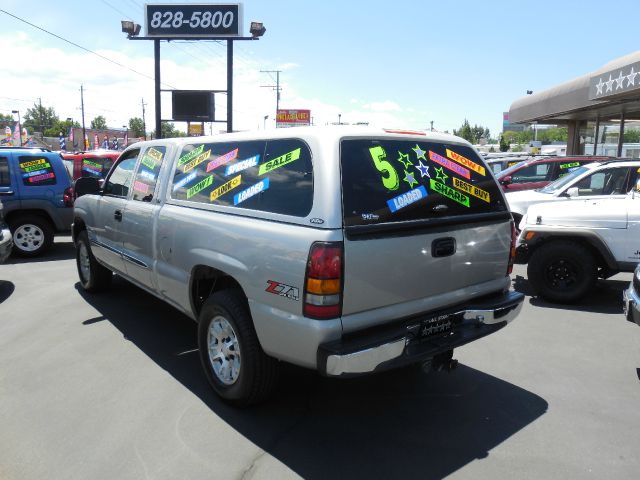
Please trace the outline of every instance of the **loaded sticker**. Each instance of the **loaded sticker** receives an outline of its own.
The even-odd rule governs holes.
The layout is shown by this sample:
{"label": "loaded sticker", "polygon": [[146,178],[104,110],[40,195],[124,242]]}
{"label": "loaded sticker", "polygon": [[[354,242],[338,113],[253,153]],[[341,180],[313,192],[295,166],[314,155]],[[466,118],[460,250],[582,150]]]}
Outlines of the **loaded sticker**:
{"label": "loaded sticker", "polygon": [[204,151],[204,143],[193,150],[179,158],[178,163],[177,165],[180,166],[188,162],[199,155]]}
{"label": "loaded sticker", "polygon": [[35,183],[55,178],[55,175],[52,171],[48,173],[28,178],[28,182],[31,183]]}
{"label": "loaded sticker", "polygon": [[183,187],[192,180],[196,178],[198,172],[194,171],[174,184],[173,188],[173,192]]}
{"label": "loaded sticker", "polygon": [[183,165],[183,173],[185,173],[190,170],[191,170],[201,163],[208,159],[210,157],[211,153],[211,149],[210,149],[203,153],[202,153],[187,163]]}
{"label": "loaded sticker", "polygon": [[419,165],[415,167],[420,171],[421,177],[421,178],[426,176],[430,178],[429,170],[429,166],[427,165],[423,165],[421,160],[420,162],[419,160]]}
{"label": "loaded sticker", "polygon": [[470,174],[469,170],[436,153],[432,151],[429,151],[429,158],[433,161],[458,174],[468,179],[470,178]]}
{"label": "loaded sticker", "polygon": [[237,187],[241,184],[241,175],[238,175],[227,182],[221,186],[213,190],[210,195],[210,201],[213,201],[219,197],[225,194],[231,190]]}
{"label": "loaded sticker", "polygon": [[404,165],[405,169],[410,167],[408,166],[413,166],[413,163],[410,161],[409,154],[403,154],[402,152],[398,151],[399,154],[398,161]]}
{"label": "loaded sticker", "polygon": [[204,189],[212,185],[213,179],[213,175],[209,175],[201,181],[192,187],[188,189],[186,195],[187,199],[192,197]]}
{"label": "loaded sticker", "polygon": [[251,167],[258,166],[260,159],[260,154],[254,156],[247,159],[241,161],[233,165],[227,166],[225,172],[225,177],[239,172]]}
{"label": "loaded sticker", "polygon": [[415,152],[418,159],[424,159],[426,162],[426,156],[425,158],[426,151],[424,151],[420,148],[418,144],[416,144],[416,148],[411,149]]}
{"label": "loaded sticker", "polygon": [[399,177],[397,172],[390,162],[386,160],[386,153],[383,148],[379,146],[369,148],[369,150],[376,168],[379,172],[383,173],[382,180],[383,185],[389,190],[393,191],[398,189],[399,185]]}
{"label": "loaded sticker", "polygon": [[209,172],[218,167],[227,163],[228,163],[236,158],[238,153],[238,148],[237,148],[223,155],[216,158],[208,163],[206,168],[206,172]]}
{"label": "loaded sticker", "polygon": [[261,181],[242,191],[234,195],[234,199],[233,201],[234,205],[237,205],[265,190],[269,188],[269,178],[267,177]]}
{"label": "loaded sticker", "polygon": [[465,206],[469,208],[469,198],[465,195],[442,183],[435,181],[431,178],[430,185],[432,190]]}
{"label": "loaded sticker", "polygon": [[268,285],[265,291],[276,295],[295,300],[297,301],[299,298],[299,290],[298,288],[270,280],[267,280]]}
{"label": "loaded sticker", "polygon": [[294,150],[274,159],[267,162],[259,166],[259,176],[270,172],[282,166],[292,162],[300,158],[301,147]]}
{"label": "loaded sticker", "polygon": [[420,183],[414,179],[414,174],[409,172],[405,171],[404,170],[405,176],[403,180],[408,183],[409,183],[410,188],[413,188],[414,184]]}
{"label": "loaded sticker", "polygon": [[426,198],[428,194],[424,186],[421,186],[417,188],[404,193],[391,199],[387,201],[388,206],[391,212],[395,213],[396,211],[401,209],[424,198]]}
{"label": "loaded sticker", "polygon": [[461,180],[455,177],[452,177],[453,182],[453,186],[488,203],[490,203],[490,194],[486,191],[468,183]]}
{"label": "loaded sticker", "polygon": [[570,163],[560,164],[560,169],[566,169],[580,166],[580,163],[578,162],[572,162]]}
{"label": "loaded sticker", "polygon": [[137,191],[147,194],[149,191],[149,185],[139,181],[135,181],[133,185],[134,190]]}
{"label": "loaded sticker", "polygon": [[446,149],[446,153],[447,157],[476,172],[484,176],[486,175],[484,167],[457,153],[451,150]]}

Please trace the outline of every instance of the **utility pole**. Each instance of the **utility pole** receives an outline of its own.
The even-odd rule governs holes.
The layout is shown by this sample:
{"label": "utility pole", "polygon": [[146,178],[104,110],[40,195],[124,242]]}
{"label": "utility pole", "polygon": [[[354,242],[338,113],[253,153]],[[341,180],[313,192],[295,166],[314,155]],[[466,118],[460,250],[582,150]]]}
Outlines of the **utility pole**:
{"label": "utility pole", "polygon": [[432,119],[430,122],[430,131],[433,131],[433,125],[434,121]]}
{"label": "utility pole", "polygon": [[40,130],[44,138],[43,116],[42,106],[41,97],[39,97],[39,108],[40,126]]}
{"label": "utility pole", "polygon": [[143,97],[141,103],[142,107],[142,111],[143,129],[144,139],[147,140],[146,131],[145,109],[145,105]]}
{"label": "utility pole", "polygon": [[85,121],[84,112],[83,91],[83,85],[81,83],[81,102],[82,122],[82,130],[83,134],[82,139],[82,150],[86,149],[86,136]]}
{"label": "utility pole", "polygon": [[276,74],[276,84],[274,85],[262,85],[261,87],[271,88],[276,91],[276,122],[277,120],[277,115],[279,108],[280,95],[281,87],[280,89],[279,74],[282,72],[278,70],[279,71],[259,71],[262,73],[266,73],[270,75],[274,73]]}

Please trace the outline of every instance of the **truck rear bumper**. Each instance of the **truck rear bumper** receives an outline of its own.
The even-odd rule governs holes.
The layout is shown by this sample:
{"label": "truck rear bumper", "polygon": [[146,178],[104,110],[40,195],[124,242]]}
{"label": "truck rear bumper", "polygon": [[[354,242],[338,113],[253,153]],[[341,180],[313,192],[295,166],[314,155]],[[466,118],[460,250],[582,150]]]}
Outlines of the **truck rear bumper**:
{"label": "truck rear bumper", "polygon": [[430,359],[437,355],[492,333],[504,327],[518,315],[523,305],[524,295],[518,292],[511,291],[503,294],[495,294],[441,311],[407,319],[389,326],[384,326],[350,334],[338,340],[319,345],[317,363],[320,373],[329,376],[354,376],[393,368]]}

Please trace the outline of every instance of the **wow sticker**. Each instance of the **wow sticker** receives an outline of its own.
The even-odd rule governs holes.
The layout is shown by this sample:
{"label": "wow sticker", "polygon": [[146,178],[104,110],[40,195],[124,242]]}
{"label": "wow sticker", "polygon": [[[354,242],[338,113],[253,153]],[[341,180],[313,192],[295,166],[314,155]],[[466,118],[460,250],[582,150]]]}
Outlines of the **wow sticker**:
{"label": "wow sticker", "polygon": [[175,183],[173,187],[173,191],[175,191],[181,188],[191,181],[196,178],[198,172],[194,171],[185,177],[184,177],[179,181]]}
{"label": "wow sticker", "polygon": [[219,197],[225,194],[231,190],[237,187],[241,184],[241,175],[238,175],[227,182],[221,186],[213,190],[210,195],[210,201],[213,201]]}
{"label": "wow sticker", "polygon": [[461,180],[456,177],[452,177],[453,182],[453,186],[470,194],[490,204],[490,194],[486,191],[468,183]]}
{"label": "wow sticker", "polygon": [[469,170],[432,151],[429,151],[429,158],[433,161],[458,174],[468,179],[470,178],[470,174]]}
{"label": "wow sticker", "polygon": [[45,159],[38,159],[34,160],[21,163],[20,164],[20,168],[24,170],[25,170],[30,167],[39,166],[38,168],[44,168],[43,165],[47,163]]}
{"label": "wow sticker", "polygon": [[560,169],[566,169],[580,166],[580,163],[578,162],[572,162],[570,163],[560,164]]}
{"label": "wow sticker", "polygon": [[260,154],[254,156],[236,163],[237,164],[227,166],[225,172],[225,177],[239,172],[251,167],[258,166],[260,159]]}
{"label": "wow sticker", "polygon": [[261,181],[242,191],[235,195],[234,196],[234,205],[237,205],[265,190],[269,188],[269,178],[266,178]]}
{"label": "wow sticker", "polygon": [[201,154],[204,150],[204,144],[202,144],[190,152],[186,154],[179,158],[177,166],[183,165],[183,164],[188,162],[196,157]]}
{"label": "wow sticker", "polygon": [[484,176],[486,175],[484,167],[451,150],[446,149],[446,153],[447,157],[476,172]]}
{"label": "wow sticker", "polygon": [[187,190],[187,199],[190,198],[211,185],[213,181],[213,175],[209,175],[201,181],[192,187]]}
{"label": "wow sticker", "polygon": [[446,197],[451,199],[469,208],[469,197],[446,185],[431,179],[430,182],[431,189],[435,192],[439,193]]}
{"label": "wow sticker", "polygon": [[183,168],[183,172],[185,173],[190,170],[191,170],[201,163],[208,159],[210,157],[211,153],[211,149],[210,149],[205,152],[199,155],[189,162],[184,165]]}
{"label": "wow sticker", "polygon": [[213,160],[208,163],[206,168],[206,172],[208,172],[237,158],[238,148],[237,148]]}
{"label": "wow sticker", "polygon": [[294,150],[274,159],[267,162],[259,166],[259,175],[263,175],[272,171],[280,167],[299,159],[301,150],[302,149],[298,148]]}
{"label": "wow sticker", "polygon": [[393,198],[387,201],[388,206],[391,212],[395,212],[401,209],[422,199],[427,197],[427,192],[424,186],[421,186],[417,188],[409,191]]}

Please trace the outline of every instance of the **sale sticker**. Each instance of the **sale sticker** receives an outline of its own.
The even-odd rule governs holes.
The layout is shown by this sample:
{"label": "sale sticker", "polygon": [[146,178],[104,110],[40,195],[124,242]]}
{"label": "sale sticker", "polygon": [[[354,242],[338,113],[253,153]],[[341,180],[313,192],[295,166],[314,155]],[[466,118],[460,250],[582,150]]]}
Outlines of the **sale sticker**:
{"label": "sale sticker", "polygon": [[238,175],[227,182],[221,186],[213,190],[210,195],[210,201],[213,201],[225,194],[231,190],[237,187],[241,184],[241,175]]}
{"label": "sale sticker", "polygon": [[433,161],[454,172],[468,179],[470,178],[470,174],[469,170],[436,153],[432,151],[429,151],[429,158]]}
{"label": "sale sticker", "polygon": [[453,182],[453,186],[467,193],[488,203],[490,203],[490,194],[486,191],[468,183],[461,180],[456,177],[452,177]]}
{"label": "sale sticker", "polygon": [[431,179],[430,182],[431,189],[435,192],[439,193],[446,197],[451,199],[467,207],[470,207],[469,201],[469,197],[446,185]]}
{"label": "sale sticker", "polygon": [[259,175],[263,175],[294,161],[300,158],[301,148],[298,148],[294,150],[278,157],[263,164],[259,168]]}
{"label": "sale sticker", "polygon": [[476,172],[484,176],[486,175],[485,168],[482,166],[451,150],[446,149],[446,153],[447,157]]}

